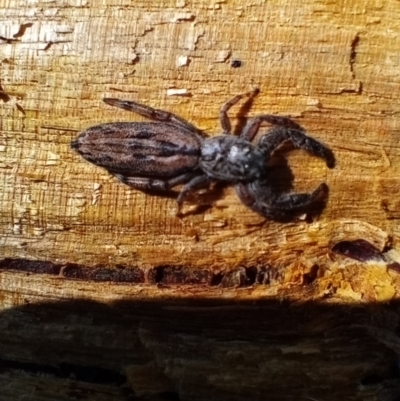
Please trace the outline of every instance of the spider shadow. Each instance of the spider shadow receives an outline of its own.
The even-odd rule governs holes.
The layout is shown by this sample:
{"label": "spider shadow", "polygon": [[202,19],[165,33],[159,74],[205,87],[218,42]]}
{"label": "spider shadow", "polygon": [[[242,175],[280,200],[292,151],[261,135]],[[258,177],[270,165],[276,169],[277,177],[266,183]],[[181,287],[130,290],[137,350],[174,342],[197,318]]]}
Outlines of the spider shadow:
{"label": "spider shadow", "polygon": [[[268,182],[269,186],[274,194],[278,197],[292,192],[294,188],[293,186],[294,176],[292,171],[288,164],[286,156],[290,151],[296,149],[289,141],[275,151],[271,158],[267,170],[266,168],[265,178]],[[267,218],[270,220],[287,223],[298,219],[300,215],[305,215],[305,221],[309,223],[313,222],[322,212],[326,205],[329,193],[329,188],[327,187],[325,191],[312,202],[309,206],[296,209],[292,211],[285,210],[282,214]]]}
{"label": "spider shadow", "polygon": [[190,215],[194,215],[201,214],[214,207],[215,201],[219,200],[222,196],[225,189],[229,184],[225,182],[215,181],[205,188],[200,192],[196,191],[193,193],[188,195],[187,202],[192,206],[198,204],[194,208],[188,211],[183,213],[179,213],[179,217],[182,218],[186,217]]}
{"label": "spider shadow", "polygon": [[[193,193],[189,193],[185,199],[184,204],[189,204],[192,206],[197,205],[189,211],[183,213],[179,212],[177,216],[181,218],[191,215],[201,214],[208,210],[212,208],[215,202],[222,197],[224,190],[228,184],[224,182],[216,181],[208,186],[200,190],[194,191]],[[180,192],[179,190],[160,191],[154,190],[149,190],[141,189],[140,192],[150,196],[156,196],[161,198],[170,199],[174,199],[176,200]]]}
{"label": "spider shadow", "polygon": [[287,151],[282,149],[275,152],[271,158],[266,169],[265,174],[265,179],[267,180],[273,191],[273,193],[279,196],[285,193],[287,193],[293,190],[293,182],[295,177],[291,169],[285,156]]}
{"label": "spider shadow", "polygon": [[[265,171],[265,177],[272,192],[278,197],[284,194],[291,193],[293,190],[294,175],[288,164],[286,154],[295,148],[288,143],[275,151],[269,162],[268,166]],[[219,181],[214,181],[207,187],[199,191],[195,191],[189,194],[184,203],[191,205],[191,210],[179,213],[178,217],[183,218],[188,216],[201,214],[213,208],[216,201],[221,198],[226,187],[231,184]],[[325,192],[323,197],[317,198],[312,204],[305,208],[300,208],[291,212],[285,211],[280,216],[268,217],[267,219],[279,222],[286,223],[296,220],[301,215],[306,215],[305,221],[310,223],[321,214],[326,204],[328,192]],[[151,196],[157,196],[170,199],[176,199],[180,192],[173,190],[166,192],[144,190],[143,192]]]}
{"label": "spider shadow", "polygon": [[[293,191],[293,186],[294,176],[282,151],[277,151],[271,159],[269,165],[265,171],[265,177],[272,189],[273,193],[278,196]],[[180,213],[179,217],[183,218],[192,215],[200,214],[214,207],[214,203],[221,198],[226,187],[233,184],[220,181],[215,181],[201,192],[194,192],[188,195],[187,202],[193,205],[197,204],[199,205],[184,213]],[[288,219],[285,217],[277,221],[287,222],[297,217],[299,213],[298,212]],[[240,202],[239,198],[236,199]]]}

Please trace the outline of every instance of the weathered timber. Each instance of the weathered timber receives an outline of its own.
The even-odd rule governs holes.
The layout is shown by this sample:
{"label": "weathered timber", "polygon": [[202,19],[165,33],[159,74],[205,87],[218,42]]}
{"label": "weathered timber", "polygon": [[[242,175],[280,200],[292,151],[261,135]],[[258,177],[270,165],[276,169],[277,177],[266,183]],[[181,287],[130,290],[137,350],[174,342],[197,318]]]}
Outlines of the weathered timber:
{"label": "weathered timber", "polygon": [[[333,400],[394,401],[399,399],[399,304],[400,283],[399,230],[400,153],[398,144],[400,101],[398,63],[400,3],[395,1],[262,1],[216,0],[130,1],[126,0],[37,2],[0,0],[0,316],[0,400],[178,400]],[[225,100],[258,87],[260,92],[251,105],[236,106],[229,112],[240,131],[246,117],[266,113],[290,116],[334,152],[337,162],[333,169],[303,152],[284,148],[271,171],[271,179],[284,190],[311,191],[324,181],[329,187],[329,200],[322,214],[285,223],[267,221],[241,204],[232,187],[217,187],[188,199],[182,219],[176,218],[176,199],[153,196],[126,187],[105,171],[86,162],[70,149],[70,142],[89,126],[112,121],[143,121],[139,116],[107,106],[100,100],[105,97],[132,99],[182,116],[209,135],[220,134],[218,111]]]}

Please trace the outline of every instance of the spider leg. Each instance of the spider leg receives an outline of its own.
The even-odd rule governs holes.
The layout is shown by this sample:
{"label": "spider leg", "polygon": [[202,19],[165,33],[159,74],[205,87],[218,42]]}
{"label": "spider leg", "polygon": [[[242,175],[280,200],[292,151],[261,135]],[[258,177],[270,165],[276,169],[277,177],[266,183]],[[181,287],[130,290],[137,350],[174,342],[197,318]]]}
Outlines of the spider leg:
{"label": "spider leg", "polygon": [[186,173],[168,180],[155,179],[147,177],[143,177],[129,176],[118,173],[114,173],[110,171],[118,180],[127,185],[136,189],[144,191],[167,192],[172,188],[177,185],[187,182],[191,180],[195,177],[195,173]]}
{"label": "spider leg", "polygon": [[304,131],[302,127],[297,123],[287,117],[274,115],[270,114],[263,114],[265,115],[260,115],[252,118],[248,121],[241,135],[241,137],[248,140],[248,141],[252,141],[258,132],[261,124],[265,122],[269,123],[273,125]]}
{"label": "spider leg", "polygon": [[203,136],[200,130],[196,127],[187,121],[180,117],[172,113],[157,109],[151,107],[137,102],[117,99],[115,98],[104,98],[103,101],[109,105],[114,106],[130,111],[134,112],[144,117],[155,120],[161,122],[168,122],[173,124],[178,127],[196,134],[200,136]]}
{"label": "spider leg", "polygon": [[261,137],[257,147],[261,148],[264,151],[267,158],[268,159],[272,152],[285,141],[290,140],[296,148],[302,149],[312,154],[325,160],[328,167],[330,168],[334,167],[335,161],[334,156],[332,151],[324,145],[313,138],[306,135],[302,130],[280,127],[273,127],[268,133]]}
{"label": "spider leg", "polygon": [[264,217],[279,221],[288,221],[292,219],[297,215],[308,211],[312,206],[325,200],[328,193],[328,189],[327,185],[323,183],[315,190],[311,194],[307,193],[298,193],[274,195],[272,189],[265,183],[256,182],[245,184],[241,183],[236,185],[236,192],[243,204]]}
{"label": "spider leg", "polygon": [[202,188],[203,188],[209,185],[211,181],[210,177],[206,175],[200,175],[194,177],[185,185],[184,186],[179,194],[177,199],[178,205],[177,215],[179,216],[182,205],[185,199],[188,195],[191,192],[197,189]]}
{"label": "spider leg", "polygon": [[231,125],[229,117],[227,113],[232,106],[233,106],[245,97],[252,97],[256,96],[259,92],[259,89],[255,89],[252,91],[248,92],[244,94],[238,95],[228,101],[221,107],[219,115],[221,127],[222,127],[224,134],[229,134],[231,131]]}

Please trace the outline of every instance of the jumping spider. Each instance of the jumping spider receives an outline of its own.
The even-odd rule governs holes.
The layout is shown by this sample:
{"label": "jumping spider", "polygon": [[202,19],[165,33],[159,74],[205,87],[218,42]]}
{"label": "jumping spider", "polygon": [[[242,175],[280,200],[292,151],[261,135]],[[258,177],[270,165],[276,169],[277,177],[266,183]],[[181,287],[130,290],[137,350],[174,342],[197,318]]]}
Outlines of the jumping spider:
{"label": "jumping spider", "polygon": [[[176,115],[135,102],[110,98],[103,99],[107,104],[137,113],[158,122],[119,122],[103,124],[92,127],[80,134],[77,139],[71,142],[71,147],[87,160],[106,169],[122,182],[134,188],[147,192],[167,192],[179,184],[185,184],[177,197],[178,213],[187,195],[196,189],[208,186],[213,179],[236,185],[236,192],[243,203],[250,208],[263,216],[278,220],[303,211],[326,197],[328,187],[322,183],[312,194],[277,194],[265,176],[268,162],[274,150],[288,139],[293,145],[325,160],[329,168],[334,166],[334,158],[332,152],[321,143],[306,135],[302,128],[289,118],[267,114],[254,117],[249,120],[239,137],[231,135],[231,124],[227,113],[229,109],[244,97],[254,97],[259,91],[255,90],[245,94],[236,96],[222,106],[219,116],[223,134],[206,138],[198,128]],[[263,122],[274,125],[259,141],[256,146],[251,143]]]}

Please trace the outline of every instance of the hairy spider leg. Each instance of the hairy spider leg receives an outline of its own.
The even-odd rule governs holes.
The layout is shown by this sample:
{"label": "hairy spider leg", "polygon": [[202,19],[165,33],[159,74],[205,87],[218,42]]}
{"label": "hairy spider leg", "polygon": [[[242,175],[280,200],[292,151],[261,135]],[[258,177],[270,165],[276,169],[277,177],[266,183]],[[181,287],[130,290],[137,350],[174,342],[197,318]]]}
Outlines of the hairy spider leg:
{"label": "hairy spider leg", "polygon": [[196,173],[186,173],[168,180],[152,179],[154,178],[143,177],[127,176],[109,171],[112,174],[119,180],[123,183],[133,188],[145,191],[152,191],[167,192],[177,185],[187,183],[196,178]]}
{"label": "hairy spider leg", "polygon": [[144,117],[155,120],[161,122],[168,122],[176,126],[175,127],[184,129],[184,130],[201,137],[203,136],[201,131],[196,127],[184,119],[172,113],[157,109],[151,107],[137,102],[117,99],[115,98],[104,98],[103,101],[108,104],[117,107],[130,111],[134,112]]}
{"label": "hairy spider leg", "polygon": [[244,94],[238,95],[228,101],[221,107],[219,115],[220,123],[224,134],[230,134],[231,132],[231,125],[229,117],[227,113],[231,107],[235,105],[237,103],[242,99],[246,97],[252,97],[256,96],[259,92],[258,88]]}
{"label": "hairy spider leg", "polygon": [[204,174],[195,177],[190,180],[190,181],[186,183],[177,197],[178,209],[177,215],[181,214],[180,213],[180,210],[184,201],[184,200],[188,195],[191,192],[198,189],[203,188],[208,186],[212,180],[213,179],[208,176]]}
{"label": "hairy spider leg", "polygon": [[275,127],[261,137],[258,143],[258,147],[262,149],[265,153],[267,160],[275,149],[285,141],[290,140],[296,148],[303,149],[311,154],[321,158],[326,161],[327,166],[330,168],[334,167],[335,161],[333,152],[324,145],[313,138],[308,136],[301,130],[282,127]]}
{"label": "hairy spider leg", "polygon": [[254,211],[265,217],[276,220],[289,220],[293,218],[293,215],[303,211],[305,212],[315,203],[324,201],[328,193],[328,188],[325,183],[321,184],[317,189],[310,194],[304,193],[282,194],[275,196],[272,188],[265,182],[257,181],[249,184],[240,184],[236,185],[236,191],[238,196],[242,203]]}
{"label": "hairy spider leg", "polygon": [[297,123],[292,120],[288,117],[280,116],[269,114],[264,114],[252,118],[248,121],[242,132],[241,137],[251,142],[259,131],[260,125],[264,122],[266,122],[276,126],[284,127],[298,130],[304,132],[304,129]]}
{"label": "hairy spider leg", "polygon": [[168,192],[175,186],[181,184],[185,184],[177,197],[178,208],[176,213],[179,217],[183,202],[189,193],[201,188],[208,186],[212,179],[206,175],[197,175],[194,173],[187,173],[173,178],[169,180],[164,180],[142,177],[126,176],[116,173],[109,172],[112,174],[123,183],[133,188],[145,191]]}

